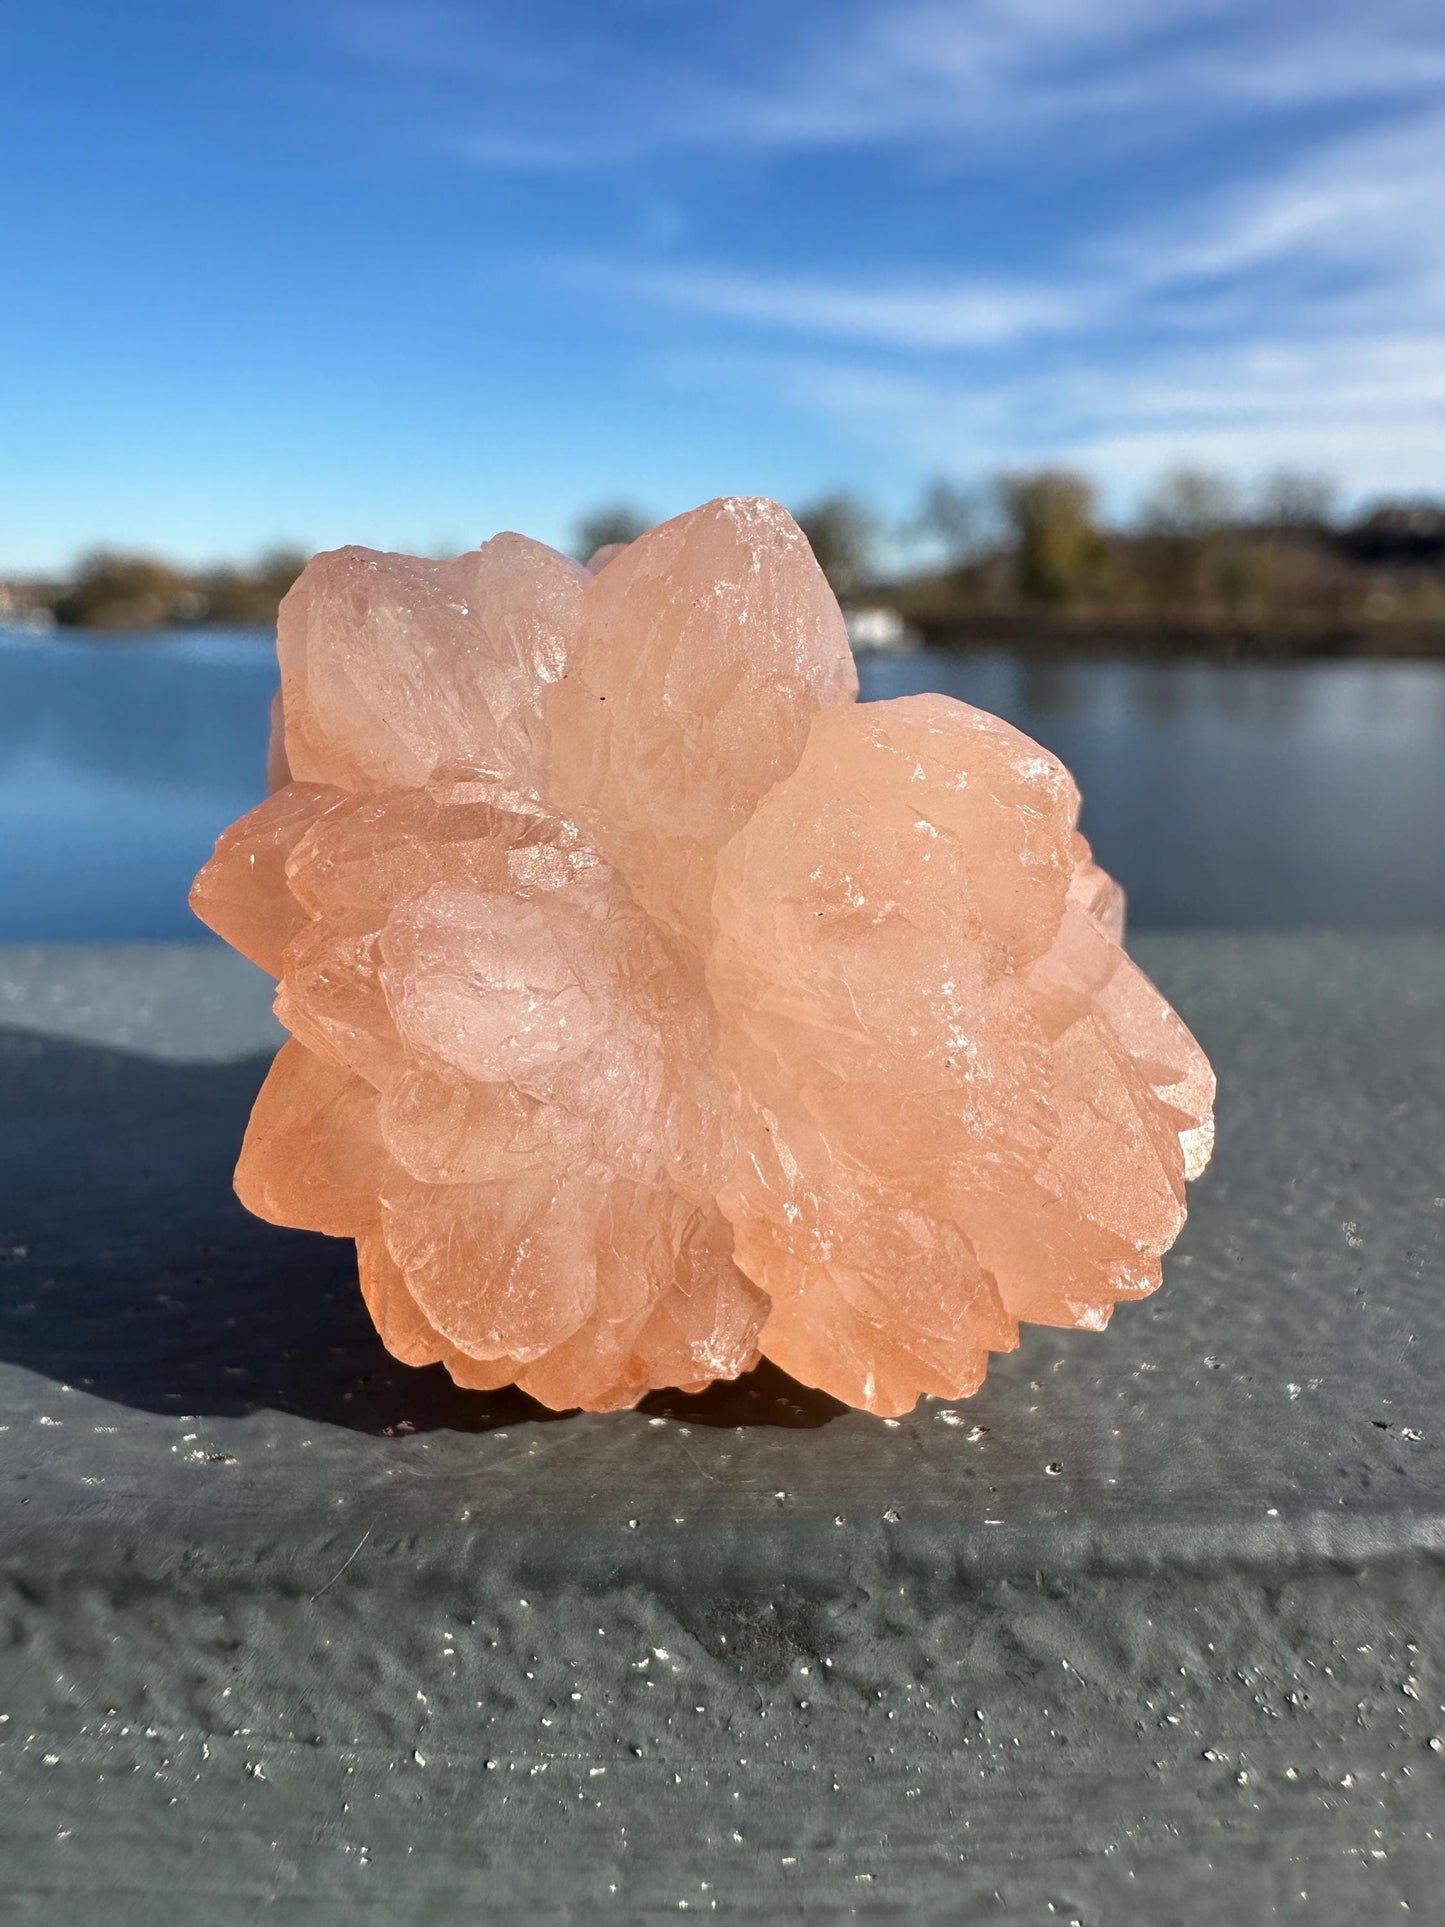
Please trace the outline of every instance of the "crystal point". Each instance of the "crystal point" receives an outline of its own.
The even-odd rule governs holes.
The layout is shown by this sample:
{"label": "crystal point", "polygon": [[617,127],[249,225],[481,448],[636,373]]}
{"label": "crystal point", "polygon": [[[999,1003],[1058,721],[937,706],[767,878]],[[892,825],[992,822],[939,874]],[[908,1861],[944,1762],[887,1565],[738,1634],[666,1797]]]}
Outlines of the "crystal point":
{"label": "crystal point", "polygon": [[553,1407],[625,1408],[660,1385],[698,1387],[769,1357],[798,1377],[879,1414],[973,1391],[1024,1320],[1101,1329],[1116,1302],[1152,1290],[1211,1144],[1212,1072],[1186,1028],[1122,950],[1123,897],[1077,832],[1078,793],[1060,762],[998,718],[938,695],[860,705],[841,615],[799,529],[776,503],[724,498],[578,564],[510,534],[450,563],[349,549],[315,558],[287,599],[279,627],[282,693],[271,740],[272,797],[225,833],[191,894],[198,916],[278,979],[277,1011],[291,1032],[256,1102],[236,1178],[241,1199],[259,1216],[357,1240],[362,1295],[388,1348],[480,1390],[513,1382]]}

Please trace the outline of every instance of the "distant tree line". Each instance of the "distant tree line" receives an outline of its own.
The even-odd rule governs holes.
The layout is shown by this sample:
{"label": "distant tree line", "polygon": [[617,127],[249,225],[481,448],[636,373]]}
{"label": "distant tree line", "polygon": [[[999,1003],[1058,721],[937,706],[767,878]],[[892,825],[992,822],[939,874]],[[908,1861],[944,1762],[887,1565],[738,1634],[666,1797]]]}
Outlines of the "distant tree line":
{"label": "distant tree line", "polygon": [[[1282,470],[1248,491],[1202,467],[1178,466],[1159,477],[1125,525],[1105,519],[1095,484],[1082,472],[1052,466],[1005,471],[975,485],[934,479],[904,521],[891,525],[864,500],[838,492],[801,504],[796,515],[829,579],[845,602],[887,601],[927,631],[994,618],[1046,627],[1100,621],[1158,627],[1289,629],[1408,625],[1427,630],[1445,652],[1445,500],[1399,498],[1344,517],[1332,482],[1318,475]],[[38,615],[65,625],[102,630],[205,623],[272,625],[279,602],[306,563],[301,550],[275,550],[253,562],[188,570],[154,556],[104,549],[85,556],[62,582],[0,582],[0,619]],[[636,538],[652,519],[630,504],[616,501],[578,519],[574,547],[580,557]]]}
{"label": "distant tree line", "polygon": [[105,630],[139,629],[204,622],[237,625],[273,625],[280,600],[303,569],[308,557],[302,550],[273,550],[251,564],[224,564],[193,571],[148,554],[99,549],[82,557],[67,580],[0,584],[0,615],[47,613],[63,626]]}
{"label": "distant tree line", "polygon": [[[1325,476],[1281,469],[1250,490],[1202,467],[1178,466],[1161,475],[1123,526],[1105,521],[1095,484],[1084,474],[1062,467],[1009,470],[971,487],[943,478],[928,483],[913,514],[892,527],[857,496],[839,493],[805,503],[795,511],[824,571],[844,600],[887,600],[927,629],[988,615],[1043,623],[1094,618],[1165,626],[1291,628],[1402,622],[1437,626],[1445,649],[1445,500],[1385,501],[1347,518],[1339,513],[1337,487]],[[641,533],[649,519],[630,507],[615,505],[578,524],[578,553]]]}

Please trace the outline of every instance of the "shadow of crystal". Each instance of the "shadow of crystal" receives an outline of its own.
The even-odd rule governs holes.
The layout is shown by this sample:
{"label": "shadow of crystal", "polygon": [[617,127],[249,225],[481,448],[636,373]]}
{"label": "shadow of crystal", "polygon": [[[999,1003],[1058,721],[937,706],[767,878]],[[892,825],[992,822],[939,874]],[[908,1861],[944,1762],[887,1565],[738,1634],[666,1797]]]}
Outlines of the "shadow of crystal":
{"label": "shadow of crystal", "polygon": [[[374,1435],[469,1431],[564,1418],[512,1388],[485,1394],[461,1390],[440,1367],[417,1370],[398,1363],[382,1347],[359,1296],[352,1243],[279,1228],[250,1217],[232,1194],[231,1176],[249,1108],[270,1061],[266,1053],[220,1063],[178,1063],[16,1029],[0,1029],[0,1199],[0,1356],[27,1369],[125,1405],[173,1415],[238,1416],[268,1408]],[[765,1365],[739,1381],[696,1395],[659,1391],[642,1411],[706,1425],[808,1427],[825,1423],[846,1408]]]}

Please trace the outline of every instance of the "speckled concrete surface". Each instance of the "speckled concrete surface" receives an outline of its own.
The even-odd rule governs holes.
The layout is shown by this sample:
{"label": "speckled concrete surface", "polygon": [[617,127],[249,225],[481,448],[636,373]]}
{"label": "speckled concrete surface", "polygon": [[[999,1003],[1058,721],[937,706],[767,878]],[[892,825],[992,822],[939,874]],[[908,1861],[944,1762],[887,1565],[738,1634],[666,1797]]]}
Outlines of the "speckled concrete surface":
{"label": "speckled concrete surface", "polygon": [[1032,1331],[974,1401],[883,1425],[771,1377],[619,1416],[552,1419],[511,1393],[483,1399],[390,1363],[368,1331],[345,1246],[253,1223],[229,1196],[229,1167],[274,1035],[264,981],[228,954],[196,947],[0,952],[0,1920],[151,1921],[159,1904],[186,1921],[650,1921],[670,1918],[1147,1923],[1440,1919],[1445,1867],[1445,940],[1227,937],[1141,941],[1138,952],[1214,1054],[1221,1078],[1220,1150],[1160,1294],[1099,1336]]}

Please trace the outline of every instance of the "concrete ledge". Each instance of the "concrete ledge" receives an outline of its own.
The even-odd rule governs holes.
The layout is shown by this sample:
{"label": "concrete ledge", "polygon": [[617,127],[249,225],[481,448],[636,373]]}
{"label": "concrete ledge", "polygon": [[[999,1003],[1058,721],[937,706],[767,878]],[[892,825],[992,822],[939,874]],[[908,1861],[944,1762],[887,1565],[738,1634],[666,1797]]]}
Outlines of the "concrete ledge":
{"label": "concrete ledge", "polygon": [[7,1601],[0,1687],[0,1918],[149,1921],[159,1897],[198,1921],[643,1921],[712,1912],[724,1918],[1168,1922],[1429,1918],[1445,1872],[1445,1672],[1445,1263],[1445,938],[1155,938],[1136,947],[1217,1060],[1221,1147],[1161,1292],[1098,1336],[1033,1330],[972,1403],[884,1426],[767,1373],[696,1399],[660,1396],[639,1414],[552,1419],[515,1394],[470,1396],[382,1354],[357,1301],[348,1247],[254,1223],[233,1202],[228,1178],[248,1106],[275,1040],[264,980],[222,951],[194,946],[0,951],[0,1563]]}

